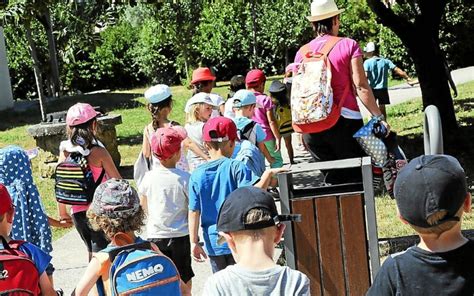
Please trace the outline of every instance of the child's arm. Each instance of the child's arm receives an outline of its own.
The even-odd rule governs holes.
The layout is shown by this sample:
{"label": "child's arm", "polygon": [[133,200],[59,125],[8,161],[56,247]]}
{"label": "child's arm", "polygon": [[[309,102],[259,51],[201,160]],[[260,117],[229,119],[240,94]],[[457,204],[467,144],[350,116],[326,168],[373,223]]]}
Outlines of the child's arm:
{"label": "child's arm", "polygon": [[77,284],[75,291],[75,296],[87,296],[89,292],[93,287],[96,283],[99,278],[97,271],[101,269],[100,263],[98,259],[94,257],[92,257],[92,258],[88,265],[84,274]]}
{"label": "child's arm", "polygon": [[48,216],[47,215],[49,225],[54,227],[65,228],[69,228],[73,226],[73,224],[71,220],[69,219],[65,219],[61,218],[61,220],[57,220]]}
{"label": "child's arm", "polygon": [[276,141],[275,148],[275,152],[279,151],[280,149],[281,137],[276,120],[272,109],[271,109],[266,112],[268,121],[270,126],[270,128],[274,136]]}
{"label": "child's arm", "polygon": [[269,169],[264,172],[261,177],[259,182],[258,182],[253,186],[263,189],[267,189],[273,179],[271,178],[279,173],[288,171],[287,169],[283,168],[275,168],[273,169]]}
{"label": "child's arm", "polygon": [[58,209],[58,213],[61,220],[62,221],[71,221],[72,219],[68,212],[67,213],[67,208],[65,204],[59,203],[57,205]]}
{"label": "child's arm", "polygon": [[202,247],[200,246],[199,241],[198,233],[200,216],[200,211],[192,211],[190,210],[188,215],[189,231],[190,238],[191,244],[191,254],[194,260],[198,262],[203,262],[206,258],[207,260],[207,256]]}
{"label": "child's arm", "polygon": [[143,156],[147,158],[150,158],[151,156],[151,148],[150,143],[148,137],[147,131],[147,127],[146,126],[143,135],[142,152]]}
{"label": "child's arm", "polygon": [[146,215],[147,213],[148,215],[147,199],[148,198],[144,195],[141,195],[140,198],[140,204],[142,208]]}
{"label": "child's arm", "polygon": [[259,149],[270,164],[273,164],[271,163],[275,162],[275,158],[272,157],[268,150],[263,141],[257,143]]}
{"label": "child's arm", "polygon": [[206,160],[210,160],[210,157],[193,141],[188,137],[183,142],[186,147],[192,151],[197,155],[203,159]]}
{"label": "child's arm", "polygon": [[39,282],[41,291],[41,295],[48,296],[57,296],[57,294],[53,287],[53,286],[45,271],[40,276]]}

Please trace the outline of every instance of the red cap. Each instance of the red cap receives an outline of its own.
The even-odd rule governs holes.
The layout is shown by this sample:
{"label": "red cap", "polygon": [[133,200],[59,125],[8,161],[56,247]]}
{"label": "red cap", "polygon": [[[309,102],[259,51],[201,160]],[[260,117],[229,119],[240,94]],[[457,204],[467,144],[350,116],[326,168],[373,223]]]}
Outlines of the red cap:
{"label": "red cap", "polygon": [[187,136],[185,129],[179,126],[173,126],[175,127],[160,128],[156,130],[152,136],[151,143],[151,147],[154,154],[158,159],[163,160],[169,159],[171,157],[181,149],[181,143]]}
{"label": "red cap", "polygon": [[252,87],[257,85],[266,81],[266,77],[262,70],[258,69],[254,69],[250,71],[249,71],[246,76],[245,82],[248,87]]}
{"label": "red cap", "polygon": [[2,184],[0,184],[0,215],[2,215],[12,210],[13,209],[13,205],[12,200],[8,191],[6,187]]}
{"label": "red cap", "polygon": [[202,67],[195,69],[192,74],[192,79],[191,84],[195,84],[202,81],[214,81],[216,78],[212,73],[210,69],[206,67]]}
{"label": "red cap", "polygon": [[203,141],[208,142],[222,142],[237,139],[237,128],[234,122],[230,119],[225,117],[220,116],[218,117],[212,118],[206,122],[203,128]]}

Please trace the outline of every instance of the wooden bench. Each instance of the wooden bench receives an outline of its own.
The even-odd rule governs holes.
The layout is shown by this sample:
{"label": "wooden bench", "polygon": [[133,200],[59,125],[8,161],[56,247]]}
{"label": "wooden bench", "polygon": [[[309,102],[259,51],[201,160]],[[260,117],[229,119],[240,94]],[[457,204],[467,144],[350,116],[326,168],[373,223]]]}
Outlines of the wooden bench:
{"label": "wooden bench", "polygon": [[[302,164],[293,166],[290,172],[279,175],[279,182],[282,213],[286,214],[291,213],[302,214],[302,221],[298,223],[293,223],[285,232],[284,242],[287,265],[303,272],[308,276],[311,282],[311,295],[365,295],[374,277],[380,266],[375,215],[375,209],[370,158],[366,157],[335,161]],[[304,186],[298,186],[298,174],[305,175],[308,179],[308,172],[316,174],[318,170],[355,168],[361,167],[364,182],[329,186],[308,185],[308,181],[304,182]]]}

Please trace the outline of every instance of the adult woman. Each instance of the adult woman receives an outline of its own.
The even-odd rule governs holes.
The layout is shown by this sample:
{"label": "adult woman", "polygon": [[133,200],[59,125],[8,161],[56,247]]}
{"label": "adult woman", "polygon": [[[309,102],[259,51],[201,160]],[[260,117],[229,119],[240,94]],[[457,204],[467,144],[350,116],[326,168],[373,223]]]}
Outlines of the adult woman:
{"label": "adult woman", "polygon": [[[384,121],[382,114],[377,105],[365,75],[362,58],[363,54],[356,41],[349,38],[340,38],[329,53],[328,58],[331,63],[332,78],[331,83],[333,90],[335,103],[344,99],[341,115],[334,126],[321,132],[304,134],[303,138],[314,159],[323,161],[365,156],[363,151],[352,135],[363,126],[363,120],[356,99],[356,94],[370,113]],[[340,23],[339,15],[344,9],[338,9],[334,0],[314,0],[311,5],[311,15],[307,18],[312,24],[316,37],[308,44],[310,50],[314,52],[322,49],[324,45],[338,35]],[[360,180],[360,172],[349,171],[339,171],[326,177],[326,183],[339,183]],[[303,57],[306,53],[302,47],[296,54],[295,63],[303,63]],[[386,122],[382,123],[389,128]]]}

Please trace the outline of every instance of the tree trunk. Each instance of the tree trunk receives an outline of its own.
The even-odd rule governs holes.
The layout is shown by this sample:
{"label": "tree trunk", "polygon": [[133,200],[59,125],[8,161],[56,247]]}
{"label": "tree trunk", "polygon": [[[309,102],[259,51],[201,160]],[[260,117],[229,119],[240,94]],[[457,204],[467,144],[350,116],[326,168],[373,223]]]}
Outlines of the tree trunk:
{"label": "tree trunk", "polygon": [[43,14],[37,17],[38,19],[43,26],[45,30],[48,42],[49,57],[51,70],[50,73],[50,79],[49,79],[51,87],[53,97],[57,97],[61,95],[61,88],[59,76],[59,67],[55,39],[53,33],[53,29],[52,25],[50,12],[47,6]]}
{"label": "tree trunk", "polygon": [[43,91],[43,84],[42,77],[40,69],[40,64],[39,60],[37,56],[37,51],[36,46],[33,39],[31,35],[31,30],[29,21],[25,25],[25,33],[28,43],[30,54],[33,60],[33,67],[37,88],[41,114],[42,121],[46,120],[45,98]]}
{"label": "tree trunk", "polygon": [[252,67],[254,68],[258,68],[259,66],[258,50],[257,37],[257,29],[256,10],[256,0],[252,0],[251,5],[252,15],[253,35],[253,63]]}

